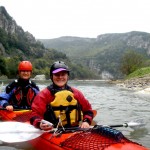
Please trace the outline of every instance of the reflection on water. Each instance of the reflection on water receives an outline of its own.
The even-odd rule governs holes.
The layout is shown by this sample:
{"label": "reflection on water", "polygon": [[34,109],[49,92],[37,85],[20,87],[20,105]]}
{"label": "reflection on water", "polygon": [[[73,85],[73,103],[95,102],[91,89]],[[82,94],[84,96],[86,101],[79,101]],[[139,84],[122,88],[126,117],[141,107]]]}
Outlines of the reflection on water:
{"label": "reflection on water", "polygon": [[[126,136],[130,139],[134,141],[144,145],[148,147],[150,147],[150,142],[149,144],[150,138],[150,109],[149,111],[150,105],[150,95],[138,93],[133,91],[123,89],[116,86],[112,84],[108,84],[107,82],[103,81],[69,81],[70,85],[75,87],[82,91],[87,99],[89,100],[92,105],[93,109],[96,109],[99,115],[95,116],[95,120],[98,124],[105,125],[124,124],[122,123],[133,121],[131,120],[143,119],[145,123],[145,125],[135,130],[131,128],[124,128],[126,127],[117,128]],[[39,86],[41,90],[50,84],[51,80],[47,81],[35,81]]]}

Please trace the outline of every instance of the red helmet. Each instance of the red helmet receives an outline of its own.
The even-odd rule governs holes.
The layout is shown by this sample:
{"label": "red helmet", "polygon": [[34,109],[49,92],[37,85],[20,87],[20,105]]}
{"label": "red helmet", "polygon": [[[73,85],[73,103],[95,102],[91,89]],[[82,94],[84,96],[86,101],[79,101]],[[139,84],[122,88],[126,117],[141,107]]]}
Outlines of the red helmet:
{"label": "red helmet", "polygon": [[23,61],[19,63],[18,67],[18,71],[32,71],[32,65],[30,61]]}

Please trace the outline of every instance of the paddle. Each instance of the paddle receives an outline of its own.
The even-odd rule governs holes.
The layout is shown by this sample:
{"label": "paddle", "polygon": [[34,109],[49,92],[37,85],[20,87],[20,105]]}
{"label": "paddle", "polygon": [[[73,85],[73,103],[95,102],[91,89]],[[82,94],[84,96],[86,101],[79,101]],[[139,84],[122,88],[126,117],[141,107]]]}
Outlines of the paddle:
{"label": "paddle", "polygon": [[[10,143],[21,142],[28,141],[36,138],[43,134],[43,133],[48,132],[54,132],[57,130],[55,129],[51,130],[53,131],[45,131],[38,129],[31,125],[26,123],[18,122],[9,121],[7,122],[0,122],[0,140],[4,142]],[[142,126],[145,124],[140,124],[140,122],[136,122],[132,121],[131,122],[118,125],[105,125],[104,126],[113,127],[135,127],[137,128]],[[68,130],[72,131],[71,130],[79,131],[77,130],[86,130],[88,129],[84,129],[77,127],[75,128],[68,128],[64,129],[67,131]],[[104,125],[98,125],[98,126],[102,126]],[[92,125],[91,128],[93,127]]]}

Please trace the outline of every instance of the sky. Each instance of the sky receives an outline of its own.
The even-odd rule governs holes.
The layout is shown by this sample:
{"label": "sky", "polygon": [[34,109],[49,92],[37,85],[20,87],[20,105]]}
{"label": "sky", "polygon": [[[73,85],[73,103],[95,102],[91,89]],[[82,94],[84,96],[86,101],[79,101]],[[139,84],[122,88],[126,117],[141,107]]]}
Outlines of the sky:
{"label": "sky", "polygon": [[96,38],[98,35],[110,33],[123,33],[133,31],[139,31],[146,32],[150,33],[150,0],[0,0],[0,6],[4,6],[10,16],[16,21],[17,25],[21,26],[24,29],[22,30],[30,32],[36,39],[50,39],[57,38],[63,36],[72,36],[90,38]]}

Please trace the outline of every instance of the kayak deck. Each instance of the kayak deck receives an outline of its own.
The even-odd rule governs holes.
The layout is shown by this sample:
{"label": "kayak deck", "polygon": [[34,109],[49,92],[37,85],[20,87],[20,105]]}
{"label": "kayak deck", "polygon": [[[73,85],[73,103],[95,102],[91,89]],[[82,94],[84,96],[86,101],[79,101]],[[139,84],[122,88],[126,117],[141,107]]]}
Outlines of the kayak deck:
{"label": "kayak deck", "polygon": [[[52,138],[52,133],[50,134],[44,134],[40,137],[36,139],[29,141],[35,148],[36,146],[36,150],[42,150],[40,149],[49,150],[53,149],[58,150],[147,150],[149,149],[145,148],[139,144],[131,141],[124,137],[119,141],[110,137],[106,136],[99,135],[99,134],[88,131],[88,132],[81,131],[79,132],[71,133],[67,133],[63,134],[58,137],[54,136]],[[50,145],[48,146],[46,148],[46,145]]]}

